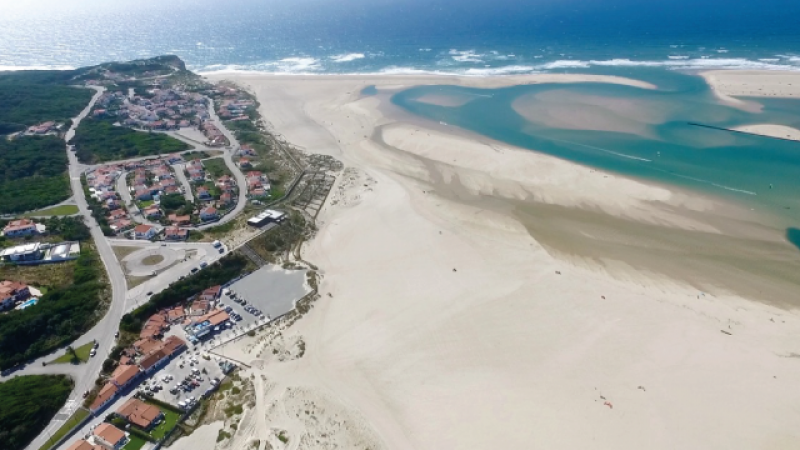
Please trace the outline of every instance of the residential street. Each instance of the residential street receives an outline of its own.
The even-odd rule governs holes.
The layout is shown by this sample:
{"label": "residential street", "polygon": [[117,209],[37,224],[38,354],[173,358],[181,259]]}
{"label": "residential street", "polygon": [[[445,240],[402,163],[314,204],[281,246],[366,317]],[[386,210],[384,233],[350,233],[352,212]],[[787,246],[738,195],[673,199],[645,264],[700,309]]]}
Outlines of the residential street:
{"label": "residential street", "polygon": [[[224,256],[209,244],[199,243],[176,243],[164,244],[171,247],[198,251],[196,257],[179,263],[166,269],[155,277],[128,292],[125,274],[110,244],[143,247],[165,245],[158,243],[112,239],[106,239],[89,210],[80,179],[85,170],[94,166],[81,164],[70,146],[66,146],[69,162],[69,177],[74,199],[90,230],[98,253],[107,271],[112,290],[109,308],[104,317],[89,331],[72,344],[75,348],[95,340],[100,344],[97,355],[84,364],[76,365],[63,364],[43,366],[41,362],[55,359],[52,354],[30,362],[24,368],[13,373],[9,377],[38,374],[68,374],[75,380],[75,387],[66,404],[36,439],[29,444],[26,450],[38,450],[48,438],[52,435],[83,401],[82,394],[94,386],[94,382],[101,370],[102,364],[115,344],[113,337],[125,312],[148,299],[147,292],[159,292],[202,261],[212,263]],[[247,188],[245,176],[233,160],[233,154],[240,148],[234,136],[218,119],[212,101],[210,108],[211,117],[232,145],[224,149],[203,146],[179,136],[174,136],[191,144],[199,150],[223,150],[222,157],[235,179],[240,191],[237,204],[233,210],[218,221],[197,227],[201,230],[228,223],[245,209]],[[92,88],[97,91],[88,105],[74,121],[65,138],[66,143],[72,138],[82,119],[87,116],[105,88]],[[123,175],[118,182],[118,191],[126,204],[133,204],[124,175]],[[188,187],[188,181],[182,173],[182,166],[174,166],[183,187]],[[186,199],[194,199],[191,190],[187,188]],[[137,222],[150,223],[139,216]],[[54,352],[60,356],[64,349]]]}

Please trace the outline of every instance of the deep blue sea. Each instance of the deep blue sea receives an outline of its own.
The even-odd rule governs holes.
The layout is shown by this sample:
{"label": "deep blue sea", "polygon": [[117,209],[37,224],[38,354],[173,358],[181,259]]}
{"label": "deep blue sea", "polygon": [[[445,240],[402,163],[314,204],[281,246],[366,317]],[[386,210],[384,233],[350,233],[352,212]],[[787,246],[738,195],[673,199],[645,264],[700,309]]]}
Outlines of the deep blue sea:
{"label": "deep blue sea", "polygon": [[800,0],[321,0],[7,0],[0,7],[0,68],[73,67],[173,53],[184,59],[192,70],[205,71],[233,69],[284,73],[429,72],[479,75],[557,71],[595,67],[658,66],[675,69],[704,67],[800,69]]}
{"label": "deep blue sea", "polygon": [[[493,91],[490,97],[455,108],[439,108],[414,101],[427,87],[402,93],[394,102],[417,114],[457,125],[491,137],[597,167],[736,198],[766,208],[786,219],[787,237],[800,245],[800,215],[800,144],[726,133],[686,125],[689,120],[722,127],[769,120],[800,127],[800,106],[797,101],[765,100],[765,112],[757,117],[717,104],[700,78],[683,75],[686,71],[712,68],[800,70],[800,0],[225,0],[8,0],[0,8],[0,70],[75,67],[175,53],[193,70],[202,72],[250,70],[284,74],[407,73],[462,74],[476,76],[552,72],[586,72],[614,74],[651,81],[659,86],[658,92],[606,85],[519,87]],[[566,90],[570,101],[604,96],[611,101],[631,99],[659,106],[670,113],[640,130],[641,135],[560,129],[524,121],[511,107],[516,98],[541,94],[550,99],[565,94],[544,92],[555,89]],[[454,95],[470,95],[476,92],[441,87]]]}

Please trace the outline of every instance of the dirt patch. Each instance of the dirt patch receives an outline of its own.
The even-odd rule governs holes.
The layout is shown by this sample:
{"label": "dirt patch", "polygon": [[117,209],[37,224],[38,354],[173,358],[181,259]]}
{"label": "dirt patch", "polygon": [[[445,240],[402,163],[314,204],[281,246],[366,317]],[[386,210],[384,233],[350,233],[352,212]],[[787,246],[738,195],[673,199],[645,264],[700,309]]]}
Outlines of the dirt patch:
{"label": "dirt patch", "polygon": [[134,247],[124,247],[112,246],[113,251],[117,258],[120,262],[126,257],[131,254],[141,249],[140,248]]}

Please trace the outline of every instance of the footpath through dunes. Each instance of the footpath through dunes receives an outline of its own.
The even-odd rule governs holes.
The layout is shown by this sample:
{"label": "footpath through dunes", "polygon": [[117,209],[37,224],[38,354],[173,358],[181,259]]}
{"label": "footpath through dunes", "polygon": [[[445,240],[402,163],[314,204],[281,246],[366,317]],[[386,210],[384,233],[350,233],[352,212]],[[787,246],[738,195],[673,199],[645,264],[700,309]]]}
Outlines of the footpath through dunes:
{"label": "footpath through dunes", "polygon": [[[303,258],[321,267],[320,298],[313,309],[291,329],[307,342],[304,358],[263,366],[268,380],[320,391],[358,414],[389,449],[477,449],[511,447],[652,449],[695,448],[715,449],[792,448],[800,445],[798,402],[800,395],[794,387],[800,368],[790,356],[797,353],[800,318],[794,311],[748,300],[701,279],[702,289],[651,266],[637,267],[626,251],[644,257],[654,247],[676,264],[695,255],[689,244],[670,255],[672,243],[684,239],[680,234],[663,243],[656,232],[687,233],[712,256],[729,242],[700,238],[740,234],[770,242],[771,233],[747,214],[719,202],[593,170],[557,159],[519,150],[408,116],[390,105],[384,96],[359,96],[365,84],[376,85],[378,92],[418,80],[342,77],[269,77],[224,75],[251,87],[259,98],[264,116],[286,139],[309,150],[337,154],[349,169],[320,218],[318,235],[304,249]],[[555,250],[578,238],[593,242],[592,254],[564,256]],[[636,233],[609,234],[618,223],[634,226]],[[519,205],[535,205],[543,209],[526,211]],[[726,218],[737,218],[736,225],[725,225]]]}

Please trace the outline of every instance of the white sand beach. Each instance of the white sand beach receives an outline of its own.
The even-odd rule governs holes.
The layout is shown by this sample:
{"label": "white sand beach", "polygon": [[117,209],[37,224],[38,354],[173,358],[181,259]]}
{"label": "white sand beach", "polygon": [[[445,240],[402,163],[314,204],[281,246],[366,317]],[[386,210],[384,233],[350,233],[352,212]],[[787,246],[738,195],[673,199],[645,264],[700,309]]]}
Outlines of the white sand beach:
{"label": "white sand beach", "polygon": [[750,133],[773,137],[784,139],[800,140],[800,130],[787,126],[772,124],[754,124],[752,125],[748,125],[735,128],[735,130]]}
{"label": "white sand beach", "polygon": [[714,70],[700,73],[718,97],[730,105],[750,111],[759,111],[761,106],[753,102],[737,98],[735,97],[763,97],[800,98],[800,72],[792,71],[772,71]]}
{"label": "white sand beach", "polygon": [[[699,280],[696,284],[633,265],[618,257],[636,246],[655,254],[662,243],[636,242],[633,234],[607,232],[566,219],[573,212],[622,221],[632,229],[697,234],[699,246],[714,246],[707,236],[725,236],[728,215],[744,214],[714,200],[628,179],[476,137],[458,130],[409,117],[374,96],[360,96],[361,88],[375,84],[379,91],[420,84],[456,84],[490,87],[527,82],[582,82],[581,75],[555,75],[502,78],[310,76],[275,76],[237,73],[213,76],[238,82],[258,95],[262,113],[276,132],[308,152],[334,155],[346,165],[319,219],[317,236],[304,247],[303,257],[321,268],[321,297],[309,313],[281,334],[280,342],[305,341],[304,357],[278,360],[269,349],[242,342],[239,355],[252,361],[257,401],[229,444],[193,441],[192,449],[232,448],[259,438],[278,448],[274,430],[287,430],[291,438],[285,448],[454,449],[546,448],[551,449],[800,449],[800,358],[800,317],[795,311],[747,299]],[[568,254],[570,236],[603,241],[597,257],[562,254],[534,238],[529,230],[549,220]],[[688,266],[692,254],[676,253],[675,266]],[[592,78],[597,81],[646,86],[618,78]],[[543,215],[548,209],[570,211],[562,216]]]}

